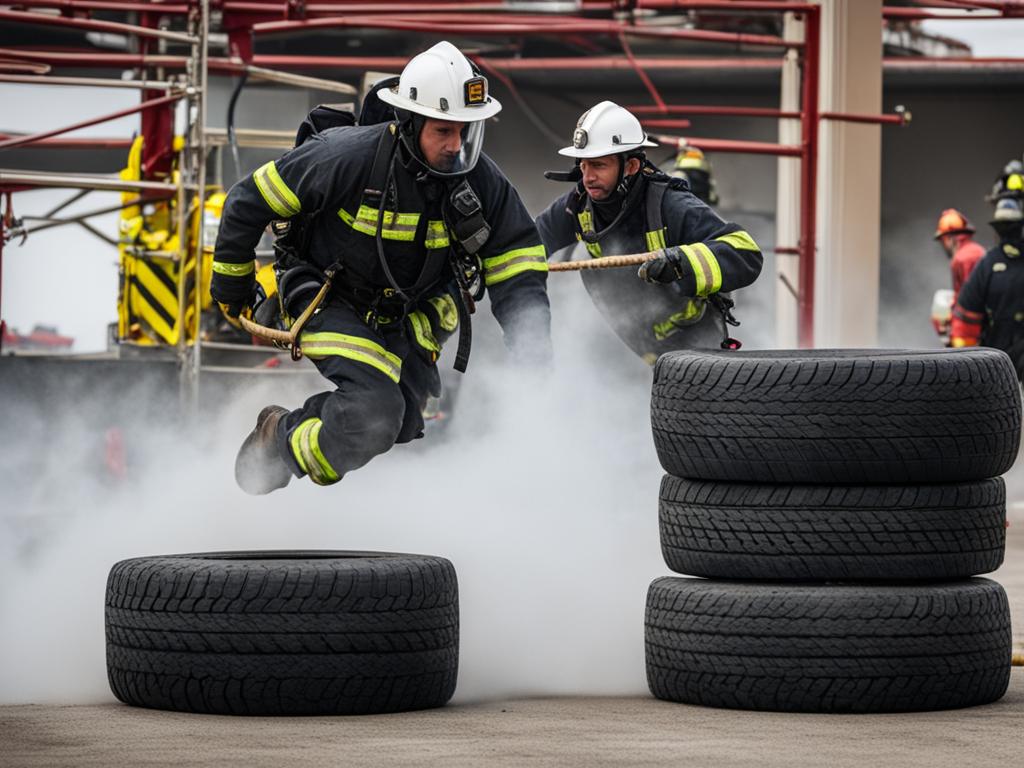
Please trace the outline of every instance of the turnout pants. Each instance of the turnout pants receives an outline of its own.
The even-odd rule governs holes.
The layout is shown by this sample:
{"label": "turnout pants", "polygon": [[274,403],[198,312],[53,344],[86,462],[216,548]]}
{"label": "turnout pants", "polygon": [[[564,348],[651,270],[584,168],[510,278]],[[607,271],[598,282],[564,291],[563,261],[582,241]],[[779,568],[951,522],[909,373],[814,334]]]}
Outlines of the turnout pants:
{"label": "turnout pants", "polygon": [[301,335],[302,350],[336,389],[312,396],[301,407],[280,420],[277,437],[279,450],[284,461],[296,476],[309,475],[313,482],[323,485],[337,482],[348,472],[362,466],[397,443],[405,443],[422,436],[424,424],[422,412],[428,396],[440,395],[440,380],[436,365],[423,357],[409,336],[404,322],[384,324],[373,330],[349,305],[334,301],[321,310],[308,322]]}

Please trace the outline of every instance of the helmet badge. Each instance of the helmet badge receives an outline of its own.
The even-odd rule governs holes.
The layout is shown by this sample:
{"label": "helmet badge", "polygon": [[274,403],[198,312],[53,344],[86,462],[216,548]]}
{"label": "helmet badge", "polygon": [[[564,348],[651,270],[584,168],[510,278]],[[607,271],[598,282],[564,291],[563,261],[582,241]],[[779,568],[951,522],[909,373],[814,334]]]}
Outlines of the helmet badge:
{"label": "helmet badge", "polygon": [[467,79],[464,84],[464,101],[466,106],[481,105],[487,103],[487,96],[486,79],[483,76]]}
{"label": "helmet badge", "polygon": [[588,142],[588,135],[586,130],[578,127],[574,130],[572,141],[574,148],[579,149],[585,148]]}

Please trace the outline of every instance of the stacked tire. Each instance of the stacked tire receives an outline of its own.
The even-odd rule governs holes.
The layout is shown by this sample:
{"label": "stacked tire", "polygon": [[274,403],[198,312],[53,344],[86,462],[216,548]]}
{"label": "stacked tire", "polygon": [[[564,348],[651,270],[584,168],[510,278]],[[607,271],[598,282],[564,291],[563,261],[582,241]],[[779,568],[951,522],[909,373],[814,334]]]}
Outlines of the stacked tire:
{"label": "stacked tire", "polygon": [[391,553],[317,550],[226,552],[132,558],[115,564],[108,577],[105,614],[108,681],[116,698],[131,705],[184,712],[245,715],[339,715],[387,713],[443,706],[454,693],[457,678],[459,625],[456,573],[450,561],[439,557]]}
{"label": "stacked tire", "polygon": [[1005,488],[1000,478],[1017,456],[1021,429],[1021,395],[1014,368],[1003,352],[979,348],[959,351],[835,350],[667,353],[656,363],[652,399],[652,423],[657,451],[664,470],[659,511],[662,552],[670,570],[704,579],[660,578],[648,590],[645,636],[648,682],[653,695],[664,700],[743,709],[815,712],[918,711],[978,705],[998,700],[1008,687],[1012,645],[1008,603],[1001,585],[974,576],[994,571],[1002,562],[1005,544]]}

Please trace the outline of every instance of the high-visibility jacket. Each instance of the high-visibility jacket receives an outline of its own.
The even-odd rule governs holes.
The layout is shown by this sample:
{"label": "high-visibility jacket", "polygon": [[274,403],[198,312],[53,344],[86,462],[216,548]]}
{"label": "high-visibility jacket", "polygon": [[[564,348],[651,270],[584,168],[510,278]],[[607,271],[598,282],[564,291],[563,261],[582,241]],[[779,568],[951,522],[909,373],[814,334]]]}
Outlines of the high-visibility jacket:
{"label": "high-visibility jacket", "polygon": [[[666,285],[651,285],[637,278],[636,269],[624,268],[581,271],[582,280],[590,296],[618,336],[637,354],[649,360],[667,350],[696,347],[718,347],[726,336],[722,314],[707,305],[707,297],[751,285],[761,271],[763,256],[753,238],[737,224],[724,221],[709,207],[676,180],[670,183],[653,180],[646,172],[635,182],[644,186],[636,192],[636,204],[613,229],[594,243],[585,241],[585,233],[599,231],[610,222],[601,221],[601,206],[594,206],[581,185],[555,200],[537,219],[538,230],[550,255],[582,240],[592,257],[638,253],[673,246],[681,246],[691,268],[683,279]],[[660,210],[648,210],[652,207],[660,196]]]}
{"label": "high-visibility jacket", "polygon": [[[254,249],[269,222],[310,213],[308,242],[302,257],[322,270],[340,262],[342,268],[335,284],[363,289],[391,289],[376,248],[378,208],[361,204],[380,139],[393,123],[333,128],[313,136],[275,161],[263,165],[231,188],[225,204],[216,243],[211,291],[216,300],[225,303],[246,302],[254,288]],[[491,159],[482,154],[475,168],[466,177],[481,202],[484,216],[492,231],[479,253],[493,314],[502,326],[508,345],[528,356],[545,356],[547,352],[526,346],[549,348],[550,311],[546,291],[547,258],[534,224],[514,188]],[[447,263],[436,256],[447,254],[451,241],[445,221],[448,188],[443,182],[402,165],[399,155],[394,166],[394,199],[388,199],[383,216],[382,238],[387,262],[396,283],[403,288],[419,284],[425,265]],[[453,273],[445,267],[431,285],[419,285],[423,297],[442,292]]]}
{"label": "high-visibility jacket", "polygon": [[951,345],[955,347],[971,346],[979,344],[1004,350],[1016,358],[1020,356],[1020,347],[1024,342],[1024,241],[1013,240],[1004,242],[988,251],[972,272],[959,294],[957,303],[954,309],[951,327]]}

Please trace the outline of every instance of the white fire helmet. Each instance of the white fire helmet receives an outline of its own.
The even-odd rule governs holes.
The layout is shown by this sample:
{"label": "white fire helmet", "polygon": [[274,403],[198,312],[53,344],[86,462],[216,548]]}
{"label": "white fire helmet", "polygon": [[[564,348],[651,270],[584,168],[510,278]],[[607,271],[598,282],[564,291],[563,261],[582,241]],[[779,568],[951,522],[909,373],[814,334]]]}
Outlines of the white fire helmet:
{"label": "white fire helmet", "polygon": [[450,169],[431,168],[431,172],[440,176],[457,176],[467,173],[475,166],[482,148],[485,120],[499,113],[502,105],[489,94],[487,80],[455,46],[446,41],[442,41],[411,59],[403,70],[396,88],[380,90],[377,95],[381,101],[401,110],[433,119],[466,123],[462,133],[462,145],[459,157]]}
{"label": "white fire helmet", "polygon": [[581,116],[573,134],[572,145],[559,150],[560,155],[581,159],[588,159],[627,152],[644,147],[654,147],[658,145],[650,140],[636,117],[626,109],[610,101],[603,101],[590,109]]}

